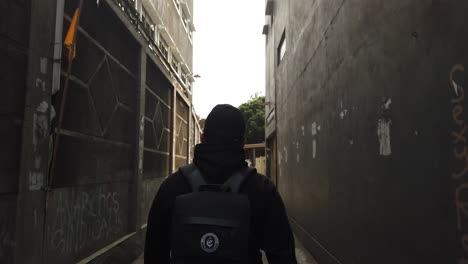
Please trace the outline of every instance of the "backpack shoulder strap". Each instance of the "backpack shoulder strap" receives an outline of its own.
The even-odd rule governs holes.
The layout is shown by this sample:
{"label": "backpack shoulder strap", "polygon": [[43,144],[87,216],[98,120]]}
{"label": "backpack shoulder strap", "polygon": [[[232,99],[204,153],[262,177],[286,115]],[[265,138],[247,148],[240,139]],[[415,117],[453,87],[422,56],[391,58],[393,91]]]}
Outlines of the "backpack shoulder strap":
{"label": "backpack shoulder strap", "polygon": [[205,185],[207,184],[205,180],[201,174],[198,168],[194,164],[190,164],[179,168],[179,170],[188,182],[193,192],[198,192],[200,188],[200,186]]}
{"label": "backpack shoulder strap", "polygon": [[239,193],[240,189],[245,181],[248,177],[249,176],[257,172],[255,168],[251,167],[245,167],[240,170],[235,172],[223,185],[224,187],[229,188],[232,193]]}

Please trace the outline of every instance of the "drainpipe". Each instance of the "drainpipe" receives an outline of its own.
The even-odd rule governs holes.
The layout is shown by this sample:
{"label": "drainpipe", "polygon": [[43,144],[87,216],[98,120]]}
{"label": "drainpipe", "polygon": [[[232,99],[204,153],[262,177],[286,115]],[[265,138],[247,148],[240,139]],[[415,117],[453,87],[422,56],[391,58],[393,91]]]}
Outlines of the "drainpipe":
{"label": "drainpipe", "polygon": [[65,0],[57,0],[56,18],[55,31],[53,57],[53,64],[52,95],[58,92],[60,88],[61,66],[61,59],[63,40],[63,26],[64,8],[64,4]]}
{"label": "drainpipe", "polygon": [[[52,60],[53,64],[52,77],[52,83],[51,96],[58,92],[60,89],[61,65],[61,62],[63,30],[64,4],[65,0],[57,0],[56,12],[55,27],[53,46],[53,56]],[[42,257],[42,263],[46,263],[45,260],[46,242],[46,226],[48,198],[48,194],[46,192],[45,197],[45,202],[43,214],[43,230]],[[53,106],[51,102],[50,117],[50,123],[56,114]],[[46,187],[46,191],[48,191],[49,185],[48,178],[49,180],[49,175],[46,176],[44,186]],[[52,138],[49,139],[52,140]]]}

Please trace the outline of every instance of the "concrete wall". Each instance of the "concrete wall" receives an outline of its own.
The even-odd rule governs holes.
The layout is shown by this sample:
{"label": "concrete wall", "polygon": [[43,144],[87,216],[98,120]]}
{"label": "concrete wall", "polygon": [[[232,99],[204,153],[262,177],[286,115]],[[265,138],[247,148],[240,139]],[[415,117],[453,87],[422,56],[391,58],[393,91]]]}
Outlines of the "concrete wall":
{"label": "concrete wall", "polygon": [[[465,238],[468,229],[466,214],[466,156],[464,100],[464,88],[467,84],[465,67],[468,63],[468,24],[465,18],[468,11],[468,2],[460,0],[434,1],[309,0],[298,1],[275,1],[273,20],[267,39],[267,69],[274,72],[274,77],[267,73],[267,99],[276,96],[276,126],[267,130],[267,137],[277,135],[278,163],[278,186],[287,206],[294,228],[301,239],[321,263],[465,263],[468,255]],[[276,50],[284,29],[286,32],[287,50],[283,61],[276,66]]]}
{"label": "concrete wall", "polygon": [[14,251],[16,244],[15,232],[16,222],[16,212],[18,188],[18,177],[20,169],[21,146],[22,142],[21,134],[24,114],[26,87],[25,78],[26,80],[29,40],[29,17],[30,7],[28,2],[8,0],[0,2],[0,89],[2,94],[0,98],[0,200],[0,263],[12,263],[14,256]]}
{"label": "concrete wall", "polygon": [[[69,76],[67,51],[54,53],[67,32],[75,6],[70,1],[44,1],[3,1],[0,5],[0,63],[1,69],[0,82],[2,89],[0,112],[0,144],[0,263],[74,263],[79,261],[97,263],[116,263],[137,257],[142,251],[148,211],[159,186],[175,165],[176,150],[185,149],[185,156],[176,161],[181,165],[188,162],[187,151],[189,147],[188,123],[182,142],[177,141],[175,117],[184,110],[188,119],[191,108],[190,97],[159,52],[148,47],[148,40],[139,29],[136,10],[127,8],[133,1],[121,0],[101,0],[98,7],[95,2],[84,1],[77,37],[77,52]],[[57,115],[53,118],[52,112],[60,113],[63,101],[63,123],[59,125]],[[54,145],[58,147],[55,167],[50,164],[53,155]],[[69,91],[64,95],[67,78]]]}
{"label": "concrete wall", "polygon": [[188,34],[187,29],[184,28],[183,21],[181,15],[182,11],[178,11],[176,7],[176,1],[188,3],[190,13],[193,20],[193,0],[143,0],[143,5],[148,12],[155,12],[158,19],[154,19],[153,21],[156,25],[160,25],[165,26],[170,33],[171,37],[175,43],[176,47],[178,48],[182,55],[189,68],[192,69],[193,61],[192,62],[193,54],[193,47],[192,40],[190,40]]}

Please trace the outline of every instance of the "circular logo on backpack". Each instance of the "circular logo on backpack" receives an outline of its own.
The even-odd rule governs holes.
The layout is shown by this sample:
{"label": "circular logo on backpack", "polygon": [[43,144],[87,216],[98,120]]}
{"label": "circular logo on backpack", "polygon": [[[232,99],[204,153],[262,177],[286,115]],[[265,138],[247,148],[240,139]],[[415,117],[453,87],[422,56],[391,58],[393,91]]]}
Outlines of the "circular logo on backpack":
{"label": "circular logo on backpack", "polygon": [[201,247],[205,252],[210,253],[214,252],[218,249],[219,245],[219,240],[217,236],[213,233],[207,233],[202,236],[200,243]]}

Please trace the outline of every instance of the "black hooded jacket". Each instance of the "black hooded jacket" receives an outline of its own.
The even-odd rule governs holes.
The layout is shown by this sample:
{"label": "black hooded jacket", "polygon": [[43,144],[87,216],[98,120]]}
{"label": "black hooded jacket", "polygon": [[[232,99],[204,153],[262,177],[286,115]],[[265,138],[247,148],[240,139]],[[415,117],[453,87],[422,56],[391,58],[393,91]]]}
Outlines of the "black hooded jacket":
{"label": "black hooded jacket", "polygon": [[[256,174],[248,177],[240,191],[247,194],[250,202],[251,214],[251,224],[249,242],[249,264],[261,264],[262,260],[260,249],[264,250],[270,264],[296,264],[294,240],[282,200],[273,183],[266,176]],[[191,192],[188,182],[180,172],[176,172],[163,182],[154,200],[149,215],[148,220],[144,259],[146,264],[170,264],[170,258],[172,207],[177,196]],[[229,176],[235,171],[246,165],[244,151],[241,147],[232,147],[204,144],[196,145],[194,162],[209,183],[224,183]]]}

